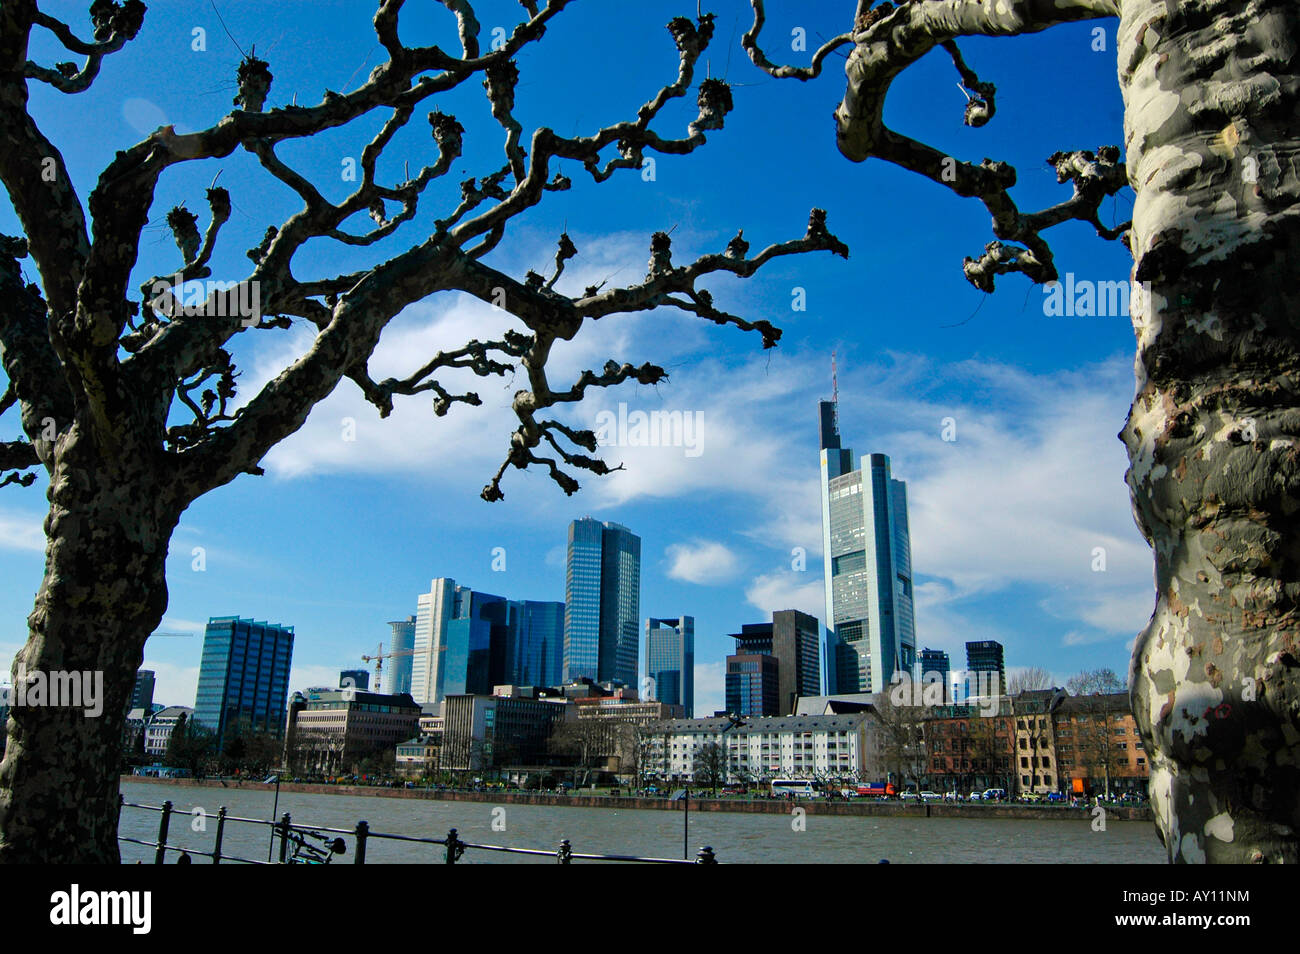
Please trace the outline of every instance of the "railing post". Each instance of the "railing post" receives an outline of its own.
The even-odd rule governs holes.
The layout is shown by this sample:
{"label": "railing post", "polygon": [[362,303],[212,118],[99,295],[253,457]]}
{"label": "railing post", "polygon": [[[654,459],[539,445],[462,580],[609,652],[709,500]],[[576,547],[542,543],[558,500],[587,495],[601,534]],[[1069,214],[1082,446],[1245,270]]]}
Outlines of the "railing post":
{"label": "railing post", "polygon": [[459,840],[456,828],[451,828],[446,840],[446,864],[455,864],[463,854],[465,849],[464,843]]}
{"label": "railing post", "polygon": [[155,858],[155,864],[164,864],[170,817],[174,803],[167,799],[163,804],[158,834]]}
{"label": "railing post", "polygon": [[225,821],[227,812],[226,806],[221,806],[218,812],[212,863],[216,865],[220,863]]}
{"label": "railing post", "polygon": [[699,849],[696,860],[696,864],[717,864],[716,858],[712,848],[709,846],[704,846]]}
{"label": "railing post", "polygon": [[557,853],[557,863],[562,864],[570,864],[572,855],[570,841],[564,838],[561,842],[560,847]]}
{"label": "railing post", "polygon": [[364,820],[360,820],[356,827],[356,842],[354,860],[354,864],[364,864],[365,862],[367,840],[369,832],[368,829],[368,823]]}
{"label": "railing post", "polygon": [[279,863],[283,864],[287,862],[287,852],[288,836],[291,822],[290,817],[290,813],[287,812],[282,815],[280,822],[276,825],[279,829],[281,841],[280,844]]}

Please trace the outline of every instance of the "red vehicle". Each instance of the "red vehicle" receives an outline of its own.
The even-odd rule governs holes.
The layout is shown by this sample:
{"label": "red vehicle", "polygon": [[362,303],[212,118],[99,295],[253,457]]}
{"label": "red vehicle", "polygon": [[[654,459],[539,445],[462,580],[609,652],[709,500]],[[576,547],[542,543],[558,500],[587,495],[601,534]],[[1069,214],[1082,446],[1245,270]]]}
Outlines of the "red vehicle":
{"label": "red vehicle", "polygon": [[857,797],[870,797],[883,798],[895,796],[896,792],[895,788],[892,783],[882,782],[873,782],[871,783],[859,784],[856,789]]}

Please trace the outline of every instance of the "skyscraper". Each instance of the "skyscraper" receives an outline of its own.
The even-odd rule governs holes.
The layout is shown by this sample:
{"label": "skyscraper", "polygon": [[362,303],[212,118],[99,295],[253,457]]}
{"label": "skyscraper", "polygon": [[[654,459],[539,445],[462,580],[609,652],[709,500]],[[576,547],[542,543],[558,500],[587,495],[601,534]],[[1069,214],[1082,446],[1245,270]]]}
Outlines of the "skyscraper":
{"label": "skyscraper", "polygon": [[385,660],[385,672],[381,689],[384,694],[411,693],[413,658],[409,653],[414,647],[416,616],[412,615],[403,620],[388,622],[392,630],[389,652],[406,651],[407,655],[395,656]]}
{"label": "skyscraper", "polygon": [[827,693],[877,692],[887,687],[897,669],[912,675],[916,655],[906,483],[891,478],[889,458],[883,454],[870,454],[862,466],[853,470],[852,450],[840,446],[836,402],[820,402],[821,493],[827,633],[826,644]]}
{"label": "skyscraper", "polygon": [[508,655],[508,673],[503,682],[519,685],[546,686],[558,686],[562,680],[565,603],[528,600],[510,603],[516,615],[511,650]]}
{"label": "skyscraper", "polygon": [[616,681],[635,687],[637,679],[639,650],[640,538],[619,524],[584,518],[571,522],[568,543],[562,680],[569,682],[585,677],[601,682]]}
{"label": "skyscraper", "polygon": [[648,682],[644,695],[659,702],[684,706],[684,718],[693,718],[694,671],[694,619],[690,616],[682,616],[676,619],[647,619],[645,626],[646,638],[646,671]]}
{"label": "skyscraper", "polygon": [[931,682],[938,683],[943,689],[943,697],[942,701],[947,702],[951,699],[950,676],[950,658],[947,652],[925,648],[920,651],[919,657],[920,679],[923,684]]}
{"label": "skyscraper", "polygon": [[294,639],[293,627],[230,616],[210,618],[206,630],[193,721],[215,731],[219,744],[228,730],[238,727],[281,734],[285,725],[287,691]]}
{"label": "skyscraper", "polygon": [[483,593],[458,585],[450,577],[432,580],[430,591],[418,596],[414,629],[414,654],[412,658],[411,695],[418,704],[440,703],[448,694],[485,693],[504,678],[509,626],[509,606],[503,597]]}
{"label": "skyscraper", "polygon": [[137,673],[128,709],[142,709],[147,717],[152,706],[155,688],[155,679],[156,675],[154,671],[140,669]]}
{"label": "skyscraper", "polygon": [[974,698],[1000,695],[1006,692],[1004,653],[1002,644],[992,640],[966,642],[967,666],[966,689],[967,698]]}

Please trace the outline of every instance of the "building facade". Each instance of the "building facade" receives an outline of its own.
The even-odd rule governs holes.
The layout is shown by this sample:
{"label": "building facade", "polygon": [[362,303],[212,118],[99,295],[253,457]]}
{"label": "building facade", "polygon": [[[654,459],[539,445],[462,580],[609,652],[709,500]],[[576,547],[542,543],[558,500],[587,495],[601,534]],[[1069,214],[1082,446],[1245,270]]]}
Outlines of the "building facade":
{"label": "building facade", "polygon": [[876,769],[867,764],[866,755],[871,747],[868,713],[840,715],[757,717],[733,728],[730,719],[719,718],[667,721],[649,725],[643,774],[671,781],[694,781],[706,745],[719,745],[723,751],[723,774],[727,783],[759,783],[777,778],[840,780],[866,780]]}
{"label": "building facade", "polygon": [[919,661],[920,679],[923,684],[936,683],[943,687],[943,703],[952,702],[952,692],[950,684],[951,674],[951,666],[949,653],[942,651],[923,648],[919,655]]}
{"label": "building facade", "polygon": [[1150,769],[1146,752],[1133,717],[1127,691],[1086,696],[1071,696],[1064,699],[1054,713],[1054,736],[1061,785],[1067,794],[1078,796],[1110,795],[1130,793],[1146,795]]}
{"label": "building facade", "polygon": [[188,721],[195,713],[196,709],[180,706],[171,706],[154,713],[146,722],[144,728],[144,750],[146,755],[159,758],[165,755],[173,732],[182,716]]}
{"label": "building facade", "polygon": [[682,616],[675,619],[647,619],[645,626],[646,656],[646,673],[645,694],[648,698],[671,705],[682,707],[686,718],[694,717],[694,617]]}
{"label": "building facade", "polygon": [[541,686],[558,686],[563,678],[563,650],[565,607],[563,602],[541,601],[511,601],[510,645],[507,650],[508,664],[499,681],[520,685]]}
{"label": "building facade", "polygon": [[288,683],[294,640],[294,627],[230,616],[211,618],[207,624],[194,713],[195,722],[213,731],[220,746],[228,729],[238,725],[279,735],[285,726]]}
{"label": "building facade", "polygon": [[562,678],[565,684],[585,677],[601,682],[613,680],[635,687],[639,669],[640,537],[619,524],[582,518],[570,523],[566,568],[565,613]]}
{"label": "building facade", "polygon": [[545,699],[522,696],[470,695],[447,695],[442,706],[442,733],[439,757],[441,769],[452,771],[482,771],[512,764],[537,764],[547,759],[549,741],[556,724],[567,716],[563,697]]}
{"label": "building facade", "polygon": [[988,708],[964,704],[935,707],[923,724],[926,756],[928,761],[930,787],[937,792],[946,794],[954,792],[964,797],[973,792],[982,792],[989,788],[1004,788],[1009,794],[1016,792],[1016,729],[1010,700],[1004,697],[999,702],[996,715]]}
{"label": "building facade", "polygon": [[147,714],[152,707],[156,681],[156,675],[154,671],[140,669],[137,673],[130,701],[127,710],[142,709]]}
{"label": "building facade", "polygon": [[779,714],[779,663],[775,656],[766,652],[739,651],[726,658],[725,683],[724,687],[726,711],[737,716],[750,717],[775,716]]}
{"label": "building facade", "polygon": [[966,699],[972,699],[990,695],[998,695],[1006,692],[1007,684],[1005,676],[1004,649],[1001,643],[991,640],[966,642],[967,667],[966,678]]}
{"label": "building facade", "polygon": [[370,673],[365,669],[340,670],[339,685],[340,690],[349,688],[362,691],[369,691]]}
{"label": "building facade", "polygon": [[821,494],[827,636],[826,641],[826,693],[831,694],[879,691],[888,686],[896,670],[913,677],[916,651],[906,484],[891,477],[889,457],[872,453],[854,470],[851,449],[841,447],[835,402],[820,402]]}
{"label": "building facade", "polygon": [[359,760],[392,750],[417,730],[421,711],[409,694],[388,695],[343,688],[339,689],[310,689],[305,693],[296,693],[290,706],[285,735],[285,762],[294,769],[327,774],[351,770]]}

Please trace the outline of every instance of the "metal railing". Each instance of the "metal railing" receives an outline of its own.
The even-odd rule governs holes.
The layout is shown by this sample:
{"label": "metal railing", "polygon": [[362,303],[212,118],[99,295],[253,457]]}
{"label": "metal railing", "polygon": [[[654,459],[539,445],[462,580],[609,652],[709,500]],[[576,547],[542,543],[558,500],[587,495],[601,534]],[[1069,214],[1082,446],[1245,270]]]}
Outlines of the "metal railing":
{"label": "metal railing", "polygon": [[[202,851],[168,843],[170,823],[175,810],[170,799],[159,806],[126,802],[120,795],[119,808],[158,812],[160,817],[156,840],[150,841],[119,835],[119,841],[155,849],[153,864],[165,864],[168,851],[176,853],[178,863],[192,862],[193,857],[210,858],[213,864],[228,862],[263,865],[293,863],[298,855],[291,846],[302,847],[306,838],[328,841],[329,836],[351,837],[354,841],[352,864],[366,864],[367,844],[375,839],[440,847],[443,864],[456,864],[468,850],[548,857],[561,864],[583,861],[664,864],[717,864],[717,859],[711,846],[700,847],[694,860],[614,854],[574,852],[568,839],[562,840],[557,850],[536,849],[464,842],[453,827],[443,838],[429,838],[371,831],[367,822],[361,819],[353,829],[295,825],[286,811],[277,821],[228,815],[225,805],[217,813],[213,847],[211,851]],[[271,850],[266,861],[222,853],[227,823],[255,825],[270,829]],[[270,859],[278,842],[278,860]]]}

